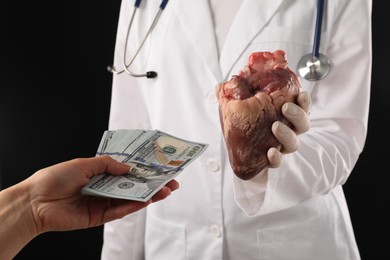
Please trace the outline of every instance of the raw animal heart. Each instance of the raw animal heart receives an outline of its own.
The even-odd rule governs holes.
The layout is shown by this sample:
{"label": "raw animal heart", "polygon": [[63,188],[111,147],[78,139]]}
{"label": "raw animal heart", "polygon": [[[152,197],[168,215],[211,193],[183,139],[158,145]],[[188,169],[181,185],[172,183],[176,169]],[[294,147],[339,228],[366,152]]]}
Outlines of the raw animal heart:
{"label": "raw animal heart", "polygon": [[287,102],[296,102],[296,98],[302,88],[299,79],[293,71],[288,68],[285,52],[281,49],[274,52],[254,52],[249,57],[247,65],[228,81],[220,84],[218,91],[220,120],[222,129],[228,152],[230,163],[234,172],[240,179],[247,180],[252,178],[262,171],[268,164],[267,151],[272,147],[281,148],[281,145],[274,136],[271,130],[272,124],[277,120],[291,126],[288,120],[282,115],[281,110],[282,105]]}

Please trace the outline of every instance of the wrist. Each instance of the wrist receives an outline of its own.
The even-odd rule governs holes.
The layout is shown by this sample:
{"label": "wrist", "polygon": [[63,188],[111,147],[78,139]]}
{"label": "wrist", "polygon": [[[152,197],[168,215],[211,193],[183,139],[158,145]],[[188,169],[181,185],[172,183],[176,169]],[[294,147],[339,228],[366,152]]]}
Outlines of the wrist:
{"label": "wrist", "polygon": [[23,181],[0,192],[0,218],[1,222],[0,229],[0,243],[2,246],[2,252],[0,253],[1,259],[5,258],[5,259],[14,257],[22,248],[38,234],[34,217],[31,209],[30,198],[28,190],[28,181]]}

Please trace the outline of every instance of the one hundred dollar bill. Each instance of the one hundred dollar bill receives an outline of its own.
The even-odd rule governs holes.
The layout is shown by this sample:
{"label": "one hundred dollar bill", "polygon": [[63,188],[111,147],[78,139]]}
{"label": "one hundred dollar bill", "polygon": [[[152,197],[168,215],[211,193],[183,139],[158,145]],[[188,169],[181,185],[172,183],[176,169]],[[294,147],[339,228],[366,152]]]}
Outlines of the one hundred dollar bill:
{"label": "one hundred dollar bill", "polygon": [[107,174],[103,174],[95,176],[86,184],[80,192],[84,194],[124,199],[140,201],[147,201],[167,183],[179,174],[192,162],[207,149],[208,145],[178,138],[158,130],[144,130],[136,129],[134,130],[106,130],[104,133],[99,145],[96,156],[108,155],[120,162],[129,164],[130,168],[129,173],[119,176],[115,176]]}

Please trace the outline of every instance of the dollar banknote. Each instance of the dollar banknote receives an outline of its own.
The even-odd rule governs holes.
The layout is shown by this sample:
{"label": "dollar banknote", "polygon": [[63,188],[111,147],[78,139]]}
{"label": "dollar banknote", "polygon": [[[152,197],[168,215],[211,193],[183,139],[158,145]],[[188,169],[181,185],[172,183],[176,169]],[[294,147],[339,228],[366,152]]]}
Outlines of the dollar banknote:
{"label": "dollar banknote", "polygon": [[108,174],[103,174],[95,176],[82,188],[81,193],[91,195],[140,201],[147,201],[167,183],[178,175],[207,149],[208,144],[205,144],[182,139],[158,130],[149,130],[136,129],[132,130],[107,130],[104,132],[97,151],[96,156],[108,155],[120,162],[127,163],[130,167],[129,173],[119,176],[115,176]]}

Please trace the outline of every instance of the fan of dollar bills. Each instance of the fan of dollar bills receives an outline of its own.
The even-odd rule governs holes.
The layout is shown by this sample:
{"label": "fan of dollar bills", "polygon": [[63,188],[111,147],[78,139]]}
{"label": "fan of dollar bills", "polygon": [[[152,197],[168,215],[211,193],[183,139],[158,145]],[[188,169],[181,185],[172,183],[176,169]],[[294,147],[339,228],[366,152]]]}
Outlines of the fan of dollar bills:
{"label": "fan of dollar bills", "polygon": [[86,184],[80,192],[84,194],[141,201],[147,201],[168,182],[179,174],[187,166],[192,162],[207,149],[208,145],[181,139],[158,130],[146,130],[136,129],[134,130],[106,130],[104,133],[97,151],[96,156],[106,155],[110,156],[118,161],[129,164],[130,168],[129,173],[119,176],[115,176],[107,174],[103,174],[95,176]]}

